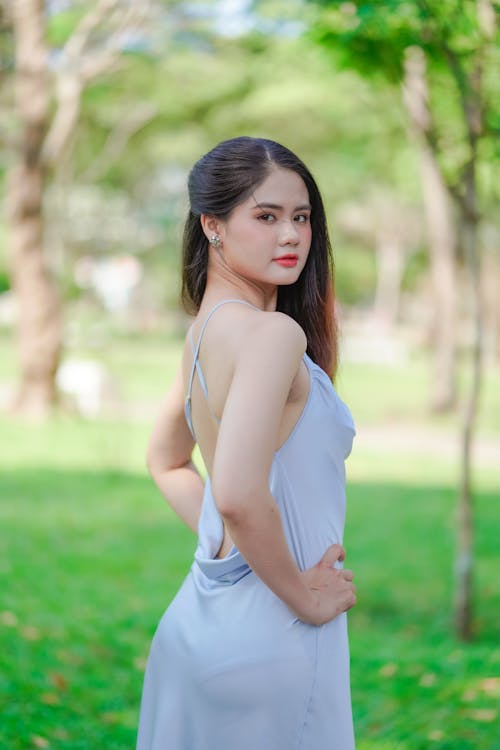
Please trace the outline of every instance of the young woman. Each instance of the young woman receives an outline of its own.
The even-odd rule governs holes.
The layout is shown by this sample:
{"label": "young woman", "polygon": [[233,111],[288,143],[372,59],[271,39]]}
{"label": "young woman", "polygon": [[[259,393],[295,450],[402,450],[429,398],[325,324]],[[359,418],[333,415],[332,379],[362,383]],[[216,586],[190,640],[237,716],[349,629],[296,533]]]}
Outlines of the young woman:
{"label": "young woman", "polygon": [[[352,572],[342,568],[345,503],[345,458],[349,455],[355,431],[351,415],[331,384],[337,363],[330,248],[324,210],[318,189],[307,167],[288,149],[270,140],[242,137],[221,143],[197,162],[189,177],[190,209],[184,233],[183,299],[196,316],[186,338],[181,367],[162,406],[148,447],[148,467],[159,489],[182,520],[200,535],[191,570],[162,619],[153,640],[145,677],[137,747],[141,750],[349,750],[354,747],[350,695],[346,611],[356,603]],[[197,441],[208,473],[204,483],[190,459]]]}

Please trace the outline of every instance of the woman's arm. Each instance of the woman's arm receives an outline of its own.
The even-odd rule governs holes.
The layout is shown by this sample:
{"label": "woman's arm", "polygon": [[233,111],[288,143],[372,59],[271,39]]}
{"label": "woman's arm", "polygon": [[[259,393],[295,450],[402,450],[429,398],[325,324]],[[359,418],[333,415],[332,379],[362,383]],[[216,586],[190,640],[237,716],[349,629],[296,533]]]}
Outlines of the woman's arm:
{"label": "woman's arm", "polygon": [[238,359],[225,405],[218,437],[211,480],[214,498],[232,539],[252,569],[276,595],[284,601],[302,620],[315,624],[325,623],[355,603],[351,572],[334,570],[332,565],[344,552],[338,544],[330,548],[316,567],[302,573],[291,556],[284,534],[279,511],[269,489],[269,475],[276,447],[282,414],[293,379],[297,372],[306,346],[305,334],[294,321],[281,314],[268,314],[245,340],[245,346]]}
{"label": "woman's arm", "polygon": [[184,394],[181,368],[179,368],[173,384],[162,404],[149,441],[146,460],[150,474],[166,500],[175,512],[193,531],[197,532],[204,488],[204,483],[191,459],[194,441],[186,422],[184,414]]}

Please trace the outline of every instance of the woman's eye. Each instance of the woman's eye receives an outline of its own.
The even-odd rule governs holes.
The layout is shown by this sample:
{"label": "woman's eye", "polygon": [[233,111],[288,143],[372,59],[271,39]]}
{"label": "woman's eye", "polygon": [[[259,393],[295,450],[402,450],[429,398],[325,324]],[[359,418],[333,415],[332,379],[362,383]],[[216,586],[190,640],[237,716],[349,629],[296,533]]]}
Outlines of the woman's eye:
{"label": "woman's eye", "polygon": [[309,215],[298,215],[295,217],[295,221],[298,223],[307,223],[307,222],[309,219]]}
{"label": "woman's eye", "polygon": [[274,215],[270,214],[264,214],[259,216],[259,219],[266,223],[271,223],[274,219]]}

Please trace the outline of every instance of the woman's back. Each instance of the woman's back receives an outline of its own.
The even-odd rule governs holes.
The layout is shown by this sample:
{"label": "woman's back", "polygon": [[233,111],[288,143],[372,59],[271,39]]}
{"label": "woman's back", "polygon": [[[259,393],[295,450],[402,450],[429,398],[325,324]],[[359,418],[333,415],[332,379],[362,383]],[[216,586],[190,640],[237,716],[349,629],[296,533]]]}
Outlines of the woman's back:
{"label": "woman's back", "polygon": [[[211,475],[220,421],[237,363],[248,348],[249,339],[265,334],[272,319],[279,319],[282,335],[296,336],[298,326],[294,321],[281,313],[265,312],[244,300],[234,299],[225,299],[211,305],[205,305],[200,310],[195,321],[188,331],[184,345],[182,365],[184,388],[188,401],[190,428],[195,436],[209,476]],[[304,362],[298,361],[297,371],[286,399],[279,428],[276,449],[285,442],[301,413],[307,399],[309,388],[309,378]],[[283,348],[277,339],[274,360],[258,364],[270,368],[283,366]],[[257,388],[249,386],[247,399],[256,405],[260,395]]]}

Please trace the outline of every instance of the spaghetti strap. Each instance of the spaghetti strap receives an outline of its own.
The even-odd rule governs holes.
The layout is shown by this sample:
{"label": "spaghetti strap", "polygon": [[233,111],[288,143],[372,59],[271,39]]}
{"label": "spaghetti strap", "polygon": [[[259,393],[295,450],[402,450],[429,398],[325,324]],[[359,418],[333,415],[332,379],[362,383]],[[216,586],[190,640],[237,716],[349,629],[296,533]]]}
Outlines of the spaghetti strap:
{"label": "spaghetti strap", "polygon": [[[192,435],[195,438],[194,428],[192,423],[191,400],[192,387],[195,371],[197,371],[202,389],[207,400],[207,404],[210,410],[208,403],[208,390],[201,366],[198,359],[202,338],[209,320],[219,307],[228,303],[238,303],[247,305],[256,309],[260,309],[247,301],[235,298],[223,300],[212,307],[205,319],[202,325],[196,346],[192,336],[192,327],[189,331],[189,336],[193,353],[193,360],[188,385],[184,408],[186,420]],[[210,412],[215,420],[217,418]]]}
{"label": "spaghetti strap", "polygon": [[[208,390],[203,372],[198,357],[194,358],[196,369],[200,382],[200,384],[206,399],[208,400]],[[194,343],[192,332],[192,327],[189,330],[189,337],[193,354],[193,357],[195,357],[196,347]]]}

